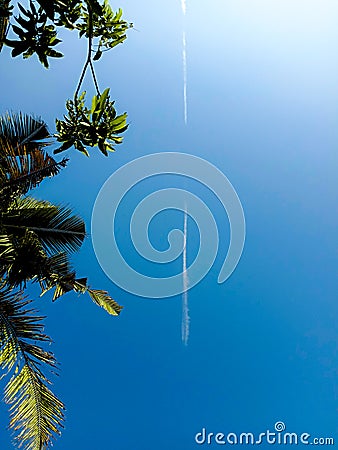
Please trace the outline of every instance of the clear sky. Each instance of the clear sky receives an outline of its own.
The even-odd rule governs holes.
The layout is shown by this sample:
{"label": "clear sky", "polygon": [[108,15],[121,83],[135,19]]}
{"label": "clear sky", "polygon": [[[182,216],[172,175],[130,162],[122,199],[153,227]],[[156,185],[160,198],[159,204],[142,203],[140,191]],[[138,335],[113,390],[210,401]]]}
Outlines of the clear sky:
{"label": "clear sky", "polygon": [[[211,432],[262,432],[273,429],[276,421],[284,421],[287,431],[307,432],[313,437],[335,437],[338,449],[338,380],[337,233],[338,52],[337,1],[331,0],[217,0],[187,2],[187,14],[183,21],[180,1],[132,1],[111,4],[121,8],[138,31],[130,31],[128,40],[96,64],[101,88],[110,86],[118,111],[128,111],[130,126],[123,145],[106,159],[93,148],[90,160],[72,150],[70,166],[59,176],[45,183],[34,195],[57,202],[66,202],[85,218],[88,231],[94,201],[103,183],[115,170],[135,158],[155,152],[182,151],[207,159],[227,175],[240,197],[246,217],[247,237],[242,259],[231,278],[224,284],[216,284],[230,235],[227,220],[217,202],[197,188],[214,213],[223,232],[215,264],[205,279],[188,293],[191,323],[188,347],[181,342],[181,296],[165,300],[142,299],[122,291],[106,277],[95,258],[90,237],[74,260],[80,275],[88,275],[91,286],[108,290],[125,308],[119,318],[110,317],[87,298],[69,294],[52,305],[47,297],[37,301],[47,317],[46,330],[54,339],[53,349],[62,367],[53,387],[67,406],[65,429],[54,449],[187,450],[198,448],[193,437],[204,427]],[[14,109],[43,116],[54,132],[54,119],[64,113],[64,100],[72,95],[86,50],[78,39],[65,34],[60,50],[67,56],[53,62],[47,72],[36,60],[11,59],[6,48],[0,57],[1,112]],[[168,232],[172,228],[167,215],[151,229],[154,245],[164,249]],[[184,125],[182,47],[182,29],[186,30],[188,123]],[[5,405],[0,410],[0,449],[10,448]],[[188,221],[193,239],[188,240],[188,264],[198,248],[196,228]],[[155,180],[145,190],[166,186],[182,187],[182,179]],[[183,223],[182,217],[172,217],[174,224]],[[119,226],[128,228],[127,216]],[[90,82],[85,84],[92,95]]]}

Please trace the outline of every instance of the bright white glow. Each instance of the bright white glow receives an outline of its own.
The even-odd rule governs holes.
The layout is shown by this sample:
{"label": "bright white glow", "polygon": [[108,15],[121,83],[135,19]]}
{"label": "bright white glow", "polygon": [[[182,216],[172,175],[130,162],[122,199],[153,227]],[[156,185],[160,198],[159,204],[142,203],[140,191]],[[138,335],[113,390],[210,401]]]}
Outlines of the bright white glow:
{"label": "bright white glow", "polygon": [[183,15],[186,15],[186,0],[181,0],[181,4],[182,10]]}

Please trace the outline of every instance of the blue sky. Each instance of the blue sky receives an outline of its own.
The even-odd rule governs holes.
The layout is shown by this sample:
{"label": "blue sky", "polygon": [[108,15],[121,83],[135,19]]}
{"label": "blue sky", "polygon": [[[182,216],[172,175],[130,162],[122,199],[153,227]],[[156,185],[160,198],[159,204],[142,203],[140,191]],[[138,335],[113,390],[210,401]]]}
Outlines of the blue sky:
{"label": "blue sky", "polygon": [[[264,432],[281,419],[289,431],[307,432],[314,437],[335,437],[338,444],[338,398],[336,242],[338,103],[337,23],[338,6],[334,0],[231,0],[187,3],[187,14],[184,22],[179,1],[133,1],[111,4],[121,8],[138,31],[131,31],[126,42],[107,55],[96,65],[101,87],[110,86],[118,111],[128,111],[130,124],[124,143],[107,160],[93,148],[90,160],[71,150],[69,167],[57,177],[45,183],[34,195],[57,202],[66,202],[85,218],[88,230],[95,198],[106,179],[117,169],[137,157],[157,152],[181,151],[205,158],[224,172],[238,192],[246,216],[247,236],[243,255],[237,269],[227,282],[219,286],[216,279],[227,249],[229,228],[221,209],[208,193],[189,185],[209,203],[224,234],[214,266],[205,279],[189,292],[191,324],[188,347],[181,345],[181,297],[160,301],[138,298],[119,289],[104,274],[95,258],[90,237],[74,259],[79,275],[88,275],[91,286],[108,290],[125,308],[119,318],[109,317],[86,298],[68,295],[53,304],[45,297],[37,302],[47,316],[46,330],[54,339],[53,349],[62,367],[53,387],[67,405],[65,429],[54,449],[187,450],[198,448],[193,437],[204,427],[213,432]],[[54,131],[54,119],[64,114],[64,102],[74,90],[86,52],[81,42],[65,34],[61,50],[67,55],[61,60],[53,61],[48,72],[34,60],[10,59],[6,48],[1,55],[1,112],[11,109],[40,114]],[[188,126],[183,123],[182,28],[187,34],[188,94]],[[171,225],[166,215],[152,231],[154,244],[162,248]],[[0,408],[0,448],[9,448],[6,408]],[[182,181],[176,179],[156,180],[144,190],[167,186],[182,187]],[[192,259],[198,244],[196,230],[191,222],[188,255]],[[181,218],[171,217],[175,226]],[[120,226],[129,226],[126,217]],[[88,79],[85,87],[92,93]]]}

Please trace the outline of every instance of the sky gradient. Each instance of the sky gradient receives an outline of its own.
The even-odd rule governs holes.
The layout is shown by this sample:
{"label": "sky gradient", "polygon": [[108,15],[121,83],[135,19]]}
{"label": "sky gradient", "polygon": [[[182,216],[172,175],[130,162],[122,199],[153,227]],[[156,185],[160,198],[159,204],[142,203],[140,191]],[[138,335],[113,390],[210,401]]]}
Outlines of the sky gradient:
{"label": "sky gradient", "polygon": [[[54,390],[67,405],[65,429],[53,447],[58,450],[103,448],[121,450],[192,450],[198,447],[193,438],[204,427],[213,432],[263,432],[282,420],[289,431],[306,432],[315,437],[335,437],[338,449],[338,392],[337,217],[338,59],[338,4],[332,0],[212,0],[207,3],[188,1],[185,19],[179,1],[131,1],[111,5],[123,8],[125,17],[136,25],[125,43],[103,57],[96,67],[101,88],[110,87],[118,112],[128,111],[130,127],[121,146],[106,159],[94,148],[89,159],[71,150],[69,167],[57,177],[44,183],[33,195],[72,206],[86,221],[88,232],[95,199],[104,182],[114,171],[135,158],[157,152],[181,151],[205,158],[224,172],[235,188],[243,205],[247,228],[245,248],[238,267],[226,283],[217,285],[217,277],[230,241],[228,221],[218,202],[207,190],[178,178],[153,179],[134,193],[120,222],[121,233],[128,228],[131,207],[146,194],[164,187],[185,187],[203,198],[213,212],[221,232],[219,252],[211,272],[188,293],[191,322],[188,347],[181,342],[181,296],[163,300],[141,299],[121,290],[105,276],[96,259],[89,237],[74,262],[80,276],[88,276],[91,286],[107,290],[125,308],[119,318],[110,317],[87,298],[69,294],[52,305],[49,298],[38,299],[38,305],[47,316],[46,331],[54,338],[53,350],[62,366],[60,375],[55,381]],[[54,119],[64,114],[64,102],[73,92],[87,51],[78,39],[65,33],[61,49],[66,57],[52,62],[48,72],[35,59],[11,59],[7,48],[0,56],[1,111],[17,110],[42,116],[54,132]],[[154,245],[165,249],[167,234],[174,226],[183,226],[183,215],[168,214],[158,218],[149,232]],[[182,28],[186,29],[188,122],[184,124],[182,45]],[[195,255],[198,244],[197,228],[188,220],[188,265]],[[0,449],[10,448],[5,405],[0,410]],[[88,79],[84,86],[93,93]]]}

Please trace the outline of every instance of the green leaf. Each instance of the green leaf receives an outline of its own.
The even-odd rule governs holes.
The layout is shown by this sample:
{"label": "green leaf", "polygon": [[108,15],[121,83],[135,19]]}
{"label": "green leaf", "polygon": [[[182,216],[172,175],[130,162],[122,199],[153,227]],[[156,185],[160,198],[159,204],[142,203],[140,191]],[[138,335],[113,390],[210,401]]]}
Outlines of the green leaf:
{"label": "green leaf", "polygon": [[96,95],[94,95],[92,99],[91,111],[92,115],[95,111],[98,103],[98,99]]}
{"label": "green leaf", "polygon": [[102,54],[103,54],[101,50],[98,50],[95,54],[93,58],[94,62],[95,61],[99,60],[102,56]]}
{"label": "green leaf", "polygon": [[74,141],[72,140],[64,142],[62,146],[61,146],[57,149],[55,149],[53,153],[56,154],[60,153],[68,149],[74,145]]}
{"label": "green leaf", "polygon": [[56,51],[52,49],[50,49],[46,51],[47,56],[58,58],[60,58],[64,56],[61,52]]}
{"label": "green leaf", "polygon": [[23,7],[19,2],[17,5],[19,9],[27,18],[31,18],[32,17],[30,12]]}
{"label": "green leaf", "polygon": [[49,19],[50,18],[52,21],[54,18],[54,8],[55,2],[50,0],[37,0],[41,7],[46,13]]}
{"label": "green leaf", "polygon": [[121,306],[116,302],[109,296],[108,292],[102,290],[88,289],[88,292],[93,301],[99,306],[105,309],[110,315],[115,315],[113,316],[119,315],[123,307]]}
{"label": "green leaf", "polygon": [[27,308],[31,301],[23,297],[21,293],[2,289],[0,293],[0,366],[8,372],[15,369],[5,389],[5,402],[10,405],[10,427],[15,431],[18,444],[28,450],[41,450],[47,448],[55,434],[60,434],[64,418],[64,405],[52,392],[47,386],[50,382],[41,370],[42,363],[55,369],[56,362],[53,354],[43,349],[41,345],[37,345],[35,342],[48,343],[52,340],[43,333],[42,317],[36,315],[36,311]]}
{"label": "green leaf", "polygon": [[19,55],[25,51],[28,47],[26,43],[22,42],[24,43],[20,43],[17,45],[15,45],[11,53],[12,57],[15,57]]}

